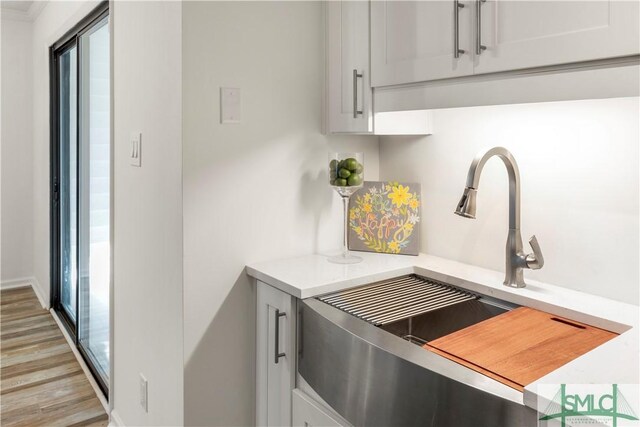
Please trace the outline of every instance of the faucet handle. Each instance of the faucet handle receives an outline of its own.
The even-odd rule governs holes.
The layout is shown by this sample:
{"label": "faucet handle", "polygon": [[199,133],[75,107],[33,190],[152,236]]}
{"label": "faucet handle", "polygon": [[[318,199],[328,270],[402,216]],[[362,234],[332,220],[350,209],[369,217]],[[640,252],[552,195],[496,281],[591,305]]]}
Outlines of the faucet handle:
{"label": "faucet handle", "polygon": [[539,269],[543,267],[544,263],[544,258],[539,244],[535,235],[534,235],[529,239],[529,243],[533,250],[533,253],[526,255],[526,263],[528,268],[533,269]]}

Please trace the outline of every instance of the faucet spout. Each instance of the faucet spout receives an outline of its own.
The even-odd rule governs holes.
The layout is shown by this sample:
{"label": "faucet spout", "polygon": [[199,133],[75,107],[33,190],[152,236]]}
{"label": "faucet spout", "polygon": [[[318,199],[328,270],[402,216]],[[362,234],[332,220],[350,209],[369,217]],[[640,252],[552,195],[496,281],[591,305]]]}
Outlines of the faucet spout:
{"label": "faucet spout", "polygon": [[520,178],[519,169],[516,161],[512,154],[505,148],[501,147],[495,147],[479,153],[472,162],[468,172],[466,185],[468,189],[472,189],[476,191],[479,187],[480,177],[485,164],[490,159],[495,156],[499,157],[505,165],[507,170],[509,182],[509,229],[520,229]]}
{"label": "faucet spout", "polygon": [[466,186],[462,197],[455,210],[456,214],[466,218],[475,219],[476,211],[476,197],[481,174],[485,164],[489,159],[495,156],[499,157],[506,166],[509,182],[509,229],[506,248],[506,274],[504,284],[508,286],[521,288],[526,286],[523,276],[523,268],[537,269],[542,267],[544,260],[539,246],[534,236],[530,242],[536,241],[532,246],[535,252],[531,254],[524,254],[520,228],[520,176],[518,166],[512,154],[506,149],[502,147],[495,147],[479,153],[472,162],[468,172]]}

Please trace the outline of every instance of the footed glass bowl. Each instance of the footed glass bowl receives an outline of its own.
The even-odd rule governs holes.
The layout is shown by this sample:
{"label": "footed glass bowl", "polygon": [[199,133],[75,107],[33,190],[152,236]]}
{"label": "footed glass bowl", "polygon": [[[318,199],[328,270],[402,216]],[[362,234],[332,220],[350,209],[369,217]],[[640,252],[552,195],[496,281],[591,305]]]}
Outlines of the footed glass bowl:
{"label": "footed glass bowl", "polygon": [[348,213],[349,199],[358,189],[362,188],[364,179],[364,157],[363,153],[330,153],[328,157],[329,175],[329,183],[334,190],[339,194],[342,199],[344,208],[344,223],[343,250],[341,254],[333,257],[328,258],[330,262],[345,264],[349,264],[361,262],[362,258],[350,253],[348,247]]}

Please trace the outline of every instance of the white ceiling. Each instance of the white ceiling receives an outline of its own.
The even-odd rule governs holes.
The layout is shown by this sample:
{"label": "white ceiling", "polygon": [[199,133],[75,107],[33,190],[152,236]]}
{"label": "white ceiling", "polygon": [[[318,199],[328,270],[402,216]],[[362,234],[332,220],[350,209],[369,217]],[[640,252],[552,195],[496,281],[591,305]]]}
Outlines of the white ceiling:
{"label": "white ceiling", "polygon": [[12,10],[23,12],[28,12],[34,1],[22,0],[1,0],[0,3],[2,8]]}
{"label": "white ceiling", "polygon": [[29,21],[35,21],[47,3],[47,0],[38,0],[34,1],[26,0],[0,0],[0,9],[2,12],[2,19]]}

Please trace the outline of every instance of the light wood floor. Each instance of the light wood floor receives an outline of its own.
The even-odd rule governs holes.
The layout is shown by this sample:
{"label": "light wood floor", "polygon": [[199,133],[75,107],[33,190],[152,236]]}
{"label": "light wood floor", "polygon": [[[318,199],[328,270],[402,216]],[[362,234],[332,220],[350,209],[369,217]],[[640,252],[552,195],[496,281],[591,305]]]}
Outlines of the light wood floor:
{"label": "light wood floor", "polygon": [[108,417],[90,384],[51,314],[42,308],[32,289],[28,287],[1,291],[0,296],[0,423],[3,427],[18,426],[107,426]]}

